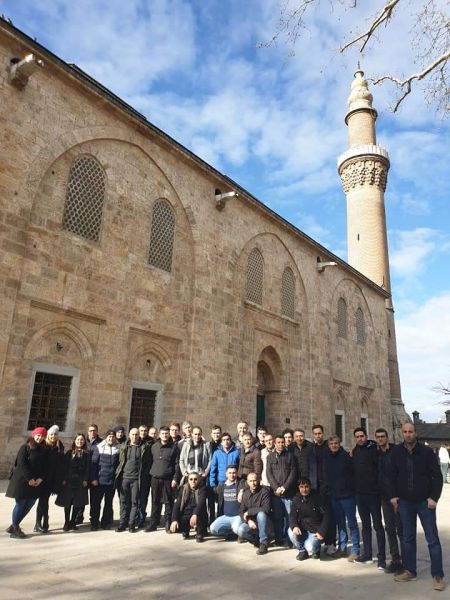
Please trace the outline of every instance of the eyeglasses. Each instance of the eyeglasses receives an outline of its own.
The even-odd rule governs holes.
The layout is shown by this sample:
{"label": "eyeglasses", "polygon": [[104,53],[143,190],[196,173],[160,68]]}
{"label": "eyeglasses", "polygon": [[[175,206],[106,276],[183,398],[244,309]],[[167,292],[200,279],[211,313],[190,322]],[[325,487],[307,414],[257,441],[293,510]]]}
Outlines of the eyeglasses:
{"label": "eyeglasses", "polygon": [[189,478],[189,481],[195,482],[193,481],[198,481],[198,478]]}

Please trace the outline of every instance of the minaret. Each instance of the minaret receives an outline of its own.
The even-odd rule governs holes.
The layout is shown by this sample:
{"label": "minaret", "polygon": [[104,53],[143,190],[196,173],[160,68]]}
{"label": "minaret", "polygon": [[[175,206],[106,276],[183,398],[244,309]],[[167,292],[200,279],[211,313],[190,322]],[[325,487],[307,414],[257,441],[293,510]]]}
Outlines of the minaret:
{"label": "minaret", "polygon": [[[364,73],[358,66],[348,100],[348,111],[344,120],[348,127],[349,149],[338,158],[338,169],[347,201],[347,225],[348,259],[349,264],[390,293],[391,291],[384,195],[390,163],[387,151],[377,144],[375,125],[377,113],[372,105],[373,97],[364,78]],[[391,401],[394,433],[398,431],[399,425],[408,420],[401,397],[401,393],[397,355],[393,306],[391,296],[386,301],[386,310]]]}

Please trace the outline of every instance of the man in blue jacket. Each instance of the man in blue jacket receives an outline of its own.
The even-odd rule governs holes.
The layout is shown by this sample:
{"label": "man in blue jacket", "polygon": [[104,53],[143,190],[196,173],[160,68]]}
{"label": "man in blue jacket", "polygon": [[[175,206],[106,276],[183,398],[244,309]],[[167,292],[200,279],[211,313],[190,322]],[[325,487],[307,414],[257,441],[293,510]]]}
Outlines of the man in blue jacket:
{"label": "man in blue jacket", "polygon": [[[100,524],[103,529],[109,529],[113,521],[113,505],[115,474],[116,469],[118,465],[120,448],[115,439],[115,434],[113,430],[108,430],[103,441],[93,447],[91,462],[91,471],[90,475],[91,485],[91,530],[98,530]],[[102,517],[100,522],[100,515],[101,503],[104,498],[104,505]]]}
{"label": "man in blue jacket", "polygon": [[222,434],[221,446],[213,453],[210,470],[210,485],[213,489],[218,485],[226,480],[226,470],[228,465],[232,465],[239,466],[240,450],[237,449],[229,433],[226,432]]}

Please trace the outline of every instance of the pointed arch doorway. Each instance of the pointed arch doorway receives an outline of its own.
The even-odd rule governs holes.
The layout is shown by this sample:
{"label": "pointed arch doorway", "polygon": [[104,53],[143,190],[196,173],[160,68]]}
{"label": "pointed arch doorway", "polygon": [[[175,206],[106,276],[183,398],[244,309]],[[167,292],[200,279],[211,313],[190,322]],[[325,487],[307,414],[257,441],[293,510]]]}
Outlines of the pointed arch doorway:
{"label": "pointed arch doorway", "polygon": [[271,429],[278,426],[279,414],[277,398],[279,393],[281,374],[281,362],[278,354],[273,347],[269,346],[262,351],[257,362],[257,383],[256,406],[256,426],[264,425]]}

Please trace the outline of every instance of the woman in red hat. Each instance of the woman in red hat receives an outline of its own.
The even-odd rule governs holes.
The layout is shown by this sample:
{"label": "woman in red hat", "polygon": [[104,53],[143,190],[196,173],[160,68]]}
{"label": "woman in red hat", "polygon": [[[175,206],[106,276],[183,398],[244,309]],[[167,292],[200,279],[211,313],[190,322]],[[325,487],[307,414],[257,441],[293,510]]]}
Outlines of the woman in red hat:
{"label": "woman in red hat", "polygon": [[21,522],[32,508],[39,496],[40,487],[44,479],[46,450],[45,441],[47,430],[43,427],[37,427],[31,433],[31,435],[27,442],[20,447],[12,472],[5,496],[14,498],[16,503],[12,513],[12,524],[7,530],[11,537],[20,539],[26,537],[20,526]]}

